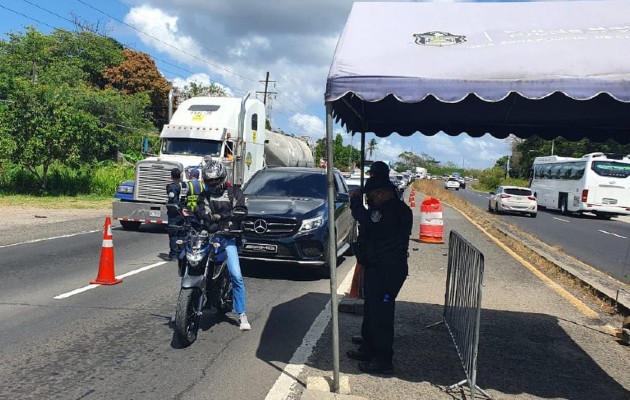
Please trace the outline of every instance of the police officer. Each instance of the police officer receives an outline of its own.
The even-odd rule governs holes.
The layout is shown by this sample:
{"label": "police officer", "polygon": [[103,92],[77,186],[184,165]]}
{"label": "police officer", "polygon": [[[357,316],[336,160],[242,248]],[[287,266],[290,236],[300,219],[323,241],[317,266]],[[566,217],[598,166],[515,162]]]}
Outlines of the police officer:
{"label": "police officer", "polygon": [[[389,179],[389,168],[384,162],[375,162],[372,167],[363,191],[356,189],[350,192],[351,199],[350,204],[353,216],[359,223],[359,231],[357,260],[365,269],[365,291],[364,316],[362,326],[362,343],[356,350],[347,351],[348,357],[361,361],[358,366],[360,370],[367,373],[392,374],[395,300],[408,274],[408,245],[412,227],[412,210],[396,195],[395,188]],[[363,206],[362,192],[366,194],[368,209]]]}
{"label": "police officer", "polygon": [[[174,210],[167,210],[168,222],[169,250],[168,260],[171,261],[176,260],[179,253],[179,249],[176,242],[182,235],[181,228],[185,221],[181,214]],[[181,181],[181,171],[178,167],[171,170],[171,175],[172,183],[166,186],[167,195],[168,197],[167,204],[178,204],[182,210],[186,208],[186,201],[188,189],[187,185]]]}
{"label": "police officer", "polygon": [[203,184],[199,180],[200,173],[198,169],[191,169],[188,175],[189,179],[187,183],[187,199],[186,206],[188,210],[192,213],[196,212],[198,198],[203,190]]}

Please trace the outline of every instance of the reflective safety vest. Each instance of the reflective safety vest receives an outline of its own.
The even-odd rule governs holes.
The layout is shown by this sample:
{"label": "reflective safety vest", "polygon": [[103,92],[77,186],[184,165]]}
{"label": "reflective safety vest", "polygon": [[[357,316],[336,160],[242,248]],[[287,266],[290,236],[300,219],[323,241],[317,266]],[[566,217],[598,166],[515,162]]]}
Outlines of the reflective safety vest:
{"label": "reflective safety vest", "polygon": [[188,181],[187,183],[188,189],[187,200],[186,204],[188,209],[191,211],[195,211],[197,207],[197,202],[199,195],[203,190],[203,186],[199,180],[195,180],[193,181]]}

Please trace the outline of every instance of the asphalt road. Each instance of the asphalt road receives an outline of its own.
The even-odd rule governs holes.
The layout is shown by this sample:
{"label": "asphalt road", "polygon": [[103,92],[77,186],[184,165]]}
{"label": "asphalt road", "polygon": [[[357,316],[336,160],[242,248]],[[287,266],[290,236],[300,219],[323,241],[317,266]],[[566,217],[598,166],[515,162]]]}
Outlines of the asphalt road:
{"label": "asphalt road", "polygon": [[[548,244],[558,246],[565,252],[616,279],[627,283],[630,272],[630,224],[617,219],[607,220],[597,219],[593,216],[565,216],[553,211],[539,210],[537,218],[531,218],[527,216],[505,214],[500,217],[509,221],[525,231],[531,233]],[[470,203],[480,208],[483,212],[487,212],[489,194],[466,189],[453,192],[463,197]]]}
{"label": "asphalt road", "polygon": [[[312,323],[330,299],[329,280],[319,280],[314,274],[290,268],[273,268],[260,264],[244,265],[243,270],[247,288],[248,315],[253,329],[247,333],[239,331],[235,316],[228,314],[231,318],[218,318],[211,310],[204,314],[199,339],[190,347],[182,348],[174,337],[168,322],[175,308],[179,282],[174,263],[165,262],[161,257],[167,248],[167,237],[163,229],[149,226],[141,232],[128,232],[118,228],[113,229],[116,276],[147,267],[147,269],[124,278],[122,283],[114,286],[100,286],[60,299],[53,298],[84,287],[97,276],[103,232],[81,233],[73,236],[0,247],[0,361],[0,398],[17,398],[100,399],[104,398],[137,399],[174,398],[263,399],[299,346]],[[342,278],[355,263],[352,258],[339,265],[338,274]]]}

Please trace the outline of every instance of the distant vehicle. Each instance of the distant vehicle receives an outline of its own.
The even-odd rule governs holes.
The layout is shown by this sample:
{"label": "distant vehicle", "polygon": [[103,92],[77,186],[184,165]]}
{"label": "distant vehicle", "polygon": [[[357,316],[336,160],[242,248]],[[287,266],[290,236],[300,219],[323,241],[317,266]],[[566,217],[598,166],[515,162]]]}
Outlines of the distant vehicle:
{"label": "distant vehicle", "polygon": [[609,219],[614,216],[621,215],[630,215],[630,159],[628,155],[608,154],[599,152],[587,154],[579,158],[552,156],[536,157],[530,175],[530,187],[537,199],[540,207],[558,210],[563,214],[590,212],[603,219]]}
{"label": "distant vehicle", "polygon": [[527,214],[534,219],[537,215],[537,201],[530,188],[514,186],[500,186],[496,192],[490,192],[490,196],[488,204],[488,211],[495,211],[497,214],[508,213]]}
{"label": "distant vehicle", "polygon": [[460,188],[460,182],[456,179],[458,178],[450,177],[444,182],[444,188],[447,189],[452,189],[459,190]]}
{"label": "distant vehicle", "polygon": [[[287,264],[316,269],[323,276],[329,276],[328,255],[328,203],[326,170],[318,168],[286,167],[260,169],[243,187],[248,214],[243,223],[242,245],[239,249],[240,259],[270,262],[274,264]],[[340,256],[345,253],[352,256],[351,243],[356,240],[357,224],[350,212],[347,187],[340,172],[334,171],[335,205],[336,248],[333,254]]]}
{"label": "distant vehicle", "polygon": [[[345,178],[345,182],[347,186],[348,190],[357,189],[355,188],[360,188],[361,184],[361,179],[359,175],[359,177],[353,176],[349,176],[351,177]],[[369,177],[364,177],[364,182]]]}
{"label": "distant vehicle", "polygon": [[428,179],[427,170],[426,168],[420,167],[415,167],[415,175],[416,179]]}

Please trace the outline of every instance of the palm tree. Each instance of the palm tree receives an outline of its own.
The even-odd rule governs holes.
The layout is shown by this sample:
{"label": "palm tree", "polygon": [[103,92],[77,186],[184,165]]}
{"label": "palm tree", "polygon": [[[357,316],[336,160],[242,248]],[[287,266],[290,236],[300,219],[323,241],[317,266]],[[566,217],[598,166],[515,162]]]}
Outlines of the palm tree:
{"label": "palm tree", "polygon": [[370,157],[371,159],[374,152],[375,152],[377,147],[377,143],[375,139],[373,137],[368,144],[369,159]]}

